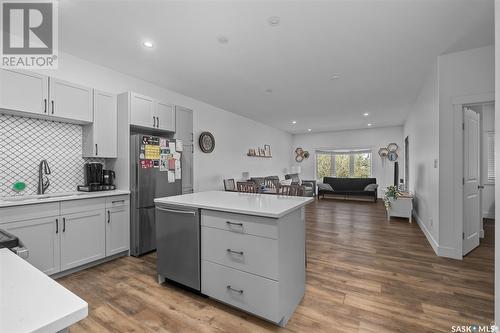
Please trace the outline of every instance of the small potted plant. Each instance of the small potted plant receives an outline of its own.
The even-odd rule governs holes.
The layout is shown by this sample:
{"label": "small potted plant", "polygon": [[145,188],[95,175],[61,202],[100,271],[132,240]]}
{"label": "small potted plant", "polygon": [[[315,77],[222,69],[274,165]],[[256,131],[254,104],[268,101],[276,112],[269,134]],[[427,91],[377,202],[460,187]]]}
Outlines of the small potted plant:
{"label": "small potted plant", "polygon": [[387,187],[385,192],[384,199],[384,204],[387,210],[389,210],[391,206],[391,203],[395,201],[399,197],[400,197],[402,193],[399,190],[397,186],[392,185]]}

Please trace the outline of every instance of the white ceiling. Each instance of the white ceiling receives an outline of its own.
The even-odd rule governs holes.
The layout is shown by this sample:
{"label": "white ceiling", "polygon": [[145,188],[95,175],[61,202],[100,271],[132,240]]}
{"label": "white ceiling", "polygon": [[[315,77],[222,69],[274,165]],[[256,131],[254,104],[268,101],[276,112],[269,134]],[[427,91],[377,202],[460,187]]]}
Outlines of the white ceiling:
{"label": "white ceiling", "polygon": [[[401,0],[295,1],[87,1],[64,0],[60,4],[60,48],[66,52],[138,77],[222,108],[293,133],[304,132],[311,127],[313,131],[364,128],[371,122],[374,127],[401,125],[432,63],[438,55],[492,44],[494,36],[493,0]],[[270,16],[280,16],[281,24],[273,28],[267,21]],[[145,49],[141,44],[146,39],[154,41],[154,49]],[[226,45],[217,41],[222,35],[230,41]],[[335,73],[341,76],[338,80],[330,80]],[[367,119],[361,115],[365,112],[371,113]]]}

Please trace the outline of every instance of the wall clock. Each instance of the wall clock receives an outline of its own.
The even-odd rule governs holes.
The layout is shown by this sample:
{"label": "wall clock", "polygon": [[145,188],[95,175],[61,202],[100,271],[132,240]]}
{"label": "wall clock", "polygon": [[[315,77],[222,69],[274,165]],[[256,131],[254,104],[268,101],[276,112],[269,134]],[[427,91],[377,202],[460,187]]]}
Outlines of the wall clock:
{"label": "wall clock", "polygon": [[395,152],[389,152],[387,156],[388,160],[392,162],[396,161],[398,158],[398,154]]}
{"label": "wall clock", "polygon": [[215,147],[215,139],[213,135],[209,132],[202,132],[199,137],[199,145],[201,150],[205,153],[212,153]]}

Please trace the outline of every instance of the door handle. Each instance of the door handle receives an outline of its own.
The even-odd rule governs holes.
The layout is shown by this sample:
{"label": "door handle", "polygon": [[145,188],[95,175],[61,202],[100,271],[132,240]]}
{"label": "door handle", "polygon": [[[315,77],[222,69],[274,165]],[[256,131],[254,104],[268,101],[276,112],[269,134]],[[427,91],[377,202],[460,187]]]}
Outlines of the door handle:
{"label": "door handle", "polygon": [[65,232],[65,218],[63,218],[63,232]]}
{"label": "door handle", "polygon": [[178,210],[168,209],[157,207],[155,208],[162,211],[163,211],[175,213],[185,214],[189,214],[195,216],[196,214],[196,212],[194,211],[186,211]]}
{"label": "door handle", "polygon": [[52,114],[54,114],[54,100],[51,101],[52,110]]}
{"label": "door handle", "polygon": [[110,210],[107,211],[108,217],[107,222],[109,225],[110,221]]}
{"label": "door handle", "polygon": [[59,232],[58,227],[58,219],[56,218],[55,222],[56,220],[56,234],[58,234],[58,230]]}
{"label": "door handle", "polygon": [[237,254],[240,255],[244,255],[244,252],[242,251],[236,251],[228,248],[226,251],[229,253]]}
{"label": "door handle", "polygon": [[482,185],[478,185],[478,187],[476,188],[480,189],[484,189],[484,186]]}
{"label": "door handle", "polygon": [[47,113],[47,99],[44,99],[44,113]]}

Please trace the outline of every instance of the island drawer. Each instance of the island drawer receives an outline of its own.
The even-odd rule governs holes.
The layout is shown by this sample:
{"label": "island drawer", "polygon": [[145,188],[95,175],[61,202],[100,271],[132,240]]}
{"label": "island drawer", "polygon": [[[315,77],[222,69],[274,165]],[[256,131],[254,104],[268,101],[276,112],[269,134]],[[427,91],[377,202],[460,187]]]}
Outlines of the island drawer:
{"label": "island drawer", "polygon": [[202,261],[202,293],[206,295],[254,314],[278,323],[281,319],[279,312],[279,283],[275,281],[237,270],[203,260]]}
{"label": "island drawer", "polygon": [[273,239],[246,234],[236,233],[215,228],[205,227],[201,227],[201,256],[203,260],[206,260],[272,279],[277,281],[279,276],[278,249],[278,241]]}
{"label": "island drawer", "polygon": [[204,210],[201,211],[201,226],[210,227],[220,229],[237,233],[241,233],[276,239],[278,238],[278,221],[277,219],[255,216],[223,212]]}

